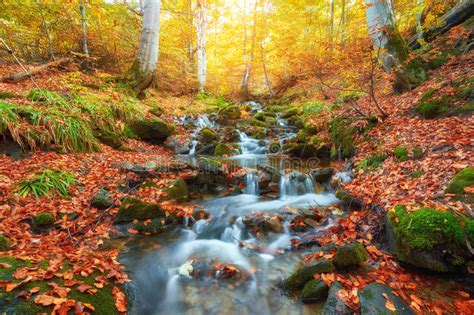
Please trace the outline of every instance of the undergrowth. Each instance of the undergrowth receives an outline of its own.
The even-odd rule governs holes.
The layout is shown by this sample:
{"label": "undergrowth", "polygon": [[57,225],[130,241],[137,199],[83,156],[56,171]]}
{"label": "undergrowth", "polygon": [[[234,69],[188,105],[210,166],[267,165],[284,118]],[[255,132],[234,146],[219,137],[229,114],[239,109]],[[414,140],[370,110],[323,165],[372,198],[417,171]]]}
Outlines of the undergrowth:
{"label": "undergrowth", "polygon": [[16,186],[17,196],[22,197],[26,197],[31,194],[33,194],[37,200],[42,196],[49,196],[56,193],[64,197],[69,197],[69,187],[77,181],[71,173],[57,169],[44,169],[33,174],[33,176],[19,182]]}

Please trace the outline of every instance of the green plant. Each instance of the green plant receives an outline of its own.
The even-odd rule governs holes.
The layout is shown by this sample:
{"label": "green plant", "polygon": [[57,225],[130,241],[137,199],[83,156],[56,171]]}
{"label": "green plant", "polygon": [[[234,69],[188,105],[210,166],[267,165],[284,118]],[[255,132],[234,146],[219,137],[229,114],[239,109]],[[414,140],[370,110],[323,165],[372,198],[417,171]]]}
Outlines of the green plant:
{"label": "green plant", "polygon": [[465,168],[454,176],[450,182],[446,190],[447,193],[455,194],[460,195],[464,194],[464,188],[471,186],[474,186],[474,169],[472,168]]}
{"label": "green plant", "polygon": [[326,106],[327,105],[323,102],[317,101],[310,101],[303,104],[303,108],[304,114],[318,114],[325,110]]}
{"label": "green plant", "polygon": [[387,154],[383,153],[375,153],[364,159],[356,168],[358,170],[362,169],[362,170],[379,168],[378,167],[387,159]]}
{"label": "green plant", "polygon": [[74,177],[71,173],[57,169],[50,169],[48,168],[34,173],[32,177],[19,182],[16,186],[17,195],[24,198],[30,194],[34,195],[36,199],[44,195],[48,196],[54,193],[58,193],[64,197],[69,197],[69,188],[76,181]]}
{"label": "green plant", "polygon": [[346,118],[341,118],[335,117],[329,124],[329,134],[332,141],[334,145],[335,149],[339,157],[348,157],[352,155],[354,150],[354,141],[353,137],[355,132],[354,129],[350,125],[350,121]]}
{"label": "green plant", "polygon": [[408,159],[408,150],[405,148],[400,146],[395,148],[394,147],[393,153],[396,158],[399,162],[407,161]]}

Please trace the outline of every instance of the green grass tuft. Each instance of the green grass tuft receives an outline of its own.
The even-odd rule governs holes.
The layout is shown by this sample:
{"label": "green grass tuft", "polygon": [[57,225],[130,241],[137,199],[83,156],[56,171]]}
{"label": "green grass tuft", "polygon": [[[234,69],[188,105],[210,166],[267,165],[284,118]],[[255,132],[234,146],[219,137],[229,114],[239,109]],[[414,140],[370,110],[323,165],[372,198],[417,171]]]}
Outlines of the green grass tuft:
{"label": "green grass tuft", "polygon": [[16,186],[17,195],[20,197],[25,197],[31,194],[37,199],[43,196],[49,196],[55,193],[57,193],[64,197],[69,197],[69,189],[71,185],[75,183],[76,180],[72,174],[68,172],[56,169],[45,169],[35,173],[31,178],[20,181]]}

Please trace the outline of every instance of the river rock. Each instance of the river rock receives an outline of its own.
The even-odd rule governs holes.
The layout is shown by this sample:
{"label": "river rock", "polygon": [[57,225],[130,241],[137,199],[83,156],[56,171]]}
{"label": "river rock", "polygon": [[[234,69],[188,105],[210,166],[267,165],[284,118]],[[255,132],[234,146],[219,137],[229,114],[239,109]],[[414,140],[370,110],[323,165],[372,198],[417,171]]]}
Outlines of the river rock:
{"label": "river rock", "polygon": [[320,279],[313,279],[306,283],[301,293],[301,299],[303,303],[314,303],[319,301],[327,297],[328,292],[328,288],[326,284]]}
{"label": "river rock", "polygon": [[167,194],[166,199],[169,200],[182,200],[188,198],[188,188],[186,183],[183,179],[179,178],[168,184],[168,186],[163,189],[166,193]]}
{"label": "river rock", "polygon": [[132,123],[131,127],[133,131],[141,140],[149,142],[153,144],[161,144],[171,135],[172,131],[169,125],[165,122],[161,120],[157,119],[151,120],[139,120]]}
{"label": "river rock", "polygon": [[306,266],[298,270],[283,282],[282,286],[284,290],[291,291],[302,289],[306,283],[313,279],[313,275],[319,273],[324,273],[331,272],[335,271],[335,266],[330,260],[322,259],[317,261],[314,265]]}
{"label": "river rock", "polygon": [[116,224],[126,222],[130,222],[136,219],[141,220],[152,219],[165,216],[165,211],[157,204],[147,203],[135,198],[126,198],[122,203],[116,216],[115,215],[114,223]]}
{"label": "river rock", "polygon": [[101,188],[93,197],[91,201],[91,207],[101,210],[103,210],[113,206],[114,202],[111,193],[104,188]]}
{"label": "river rock", "polygon": [[344,268],[358,266],[364,262],[368,259],[368,255],[364,247],[361,243],[357,242],[353,242],[352,244],[340,247],[338,249],[335,256],[333,261],[334,265],[338,268]]}
{"label": "river rock", "polygon": [[169,137],[168,137],[164,143],[165,146],[171,150],[176,154],[186,154],[188,153],[190,149],[189,145],[190,143],[188,137],[187,137],[183,135],[173,135]]}
{"label": "river rock", "polygon": [[[360,292],[360,299],[361,313],[362,315],[377,314],[384,314],[388,315],[393,314],[410,315],[415,314],[412,310],[401,298],[394,294],[391,288],[376,282],[373,282],[363,288]],[[391,311],[387,309],[385,305],[387,301],[391,301],[395,307],[396,311]]]}
{"label": "river rock", "polygon": [[314,170],[311,171],[311,175],[315,181],[320,182],[325,182],[329,181],[331,177],[335,174],[335,172],[334,168],[330,167],[326,167],[326,168]]}
{"label": "river rock", "polygon": [[321,313],[323,315],[332,315],[336,314],[343,315],[350,315],[354,313],[351,310],[337,294],[338,291],[345,288],[336,280],[330,287],[328,294],[328,297]]}
{"label": "river rock", "polygon": [[265,217],[264,226],[266,229],[272,231],[272,232],[281,233],[284,231],[283,223],[284,219],[280,216],[273,216],[271,217]]}

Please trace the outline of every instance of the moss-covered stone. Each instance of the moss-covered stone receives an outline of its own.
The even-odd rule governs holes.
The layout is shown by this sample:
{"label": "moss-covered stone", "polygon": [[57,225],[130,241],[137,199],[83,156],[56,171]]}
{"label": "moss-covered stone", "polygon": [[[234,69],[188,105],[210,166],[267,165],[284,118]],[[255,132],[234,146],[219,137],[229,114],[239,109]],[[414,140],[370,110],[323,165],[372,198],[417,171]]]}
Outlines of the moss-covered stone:
{"label": "moss-covered stone", "polygon": [[321,279],[313,279],[306,283],[301,293],[301,299],[303,303],[314,303],[324,299],[327,297],[329,288],[328,287]]}
{"label": "moss-covered stone", "polygon": [[466,233],[459,219],[450,211],[440,211],[430,208],[424,208],[409,213],[404,206],[397,206],[387,214],[388,220],[392,227],[396,237],[395,251],[398,259],[403,262],[419,267],[435,271],[444,272],[453,270],[453,267],[463,265],[469,255],[469,253],[465,245]]}
{"label": "moss-covered stone", "polygon": [[181,200],[184,199],[188,198],[188,188],[186,183],[183,179],[179,178],[175,180],[171,183],[171,184],[163,189],[165,191],[167,195],[167,199]]}
{"label": "moss-covered stone", "polygon": [[474,186],[474,169],[472,168],[466,168],[455,175],[450,182],[446,190],[446,193],[454,194],[459,195],[465,194],[464,188],[472,186]]}
{"label": "moss-covered stone", "polygon": [[159,205],[151,203],[147,203],[135,198],[126,198],[122,203],[116,216],[114,220],[115,224],[126,222],[130,222],[134,220],[141,220],[152,219],[164,216],[165,212]]}
{"label": "moss-covered stone", "polygon": [[104,188],[101,188],[93,197],[91,201],[91,206],[100,210],[106,209],[110,207],[114,204],[111,193]]}
{"label": "moss-covered stone", "polygon": [[378,167],[387,159],[387,155],[384,153],[375,153],[362,160],[356,168],[358,170],[360,169],[365,170],[370,169],[374,169]]}
{"label": "moss-covered stone", "polygon": [[214,155],[217,156],[229,156],[235,154],[235,150],[227,145],[223,143],[218,143],[220,144],[217,144],[214,151]]}
{"label": "moss-covered stone", "polygon": [[417,106],[415,110],[419,113],[419,115],[426,119],[431,119],[436,117],[445,112],[449,109],[449,105],[445,102],[442,100],[433,100],[422,103],[421,105]]}
{"label": "moss-covered stone", "polygon": [[6,237],[2,235],[0,235],[0,251],[5,251],[9,250],[10,244],[10,240]]}
{"label": "moss-covered stone", "polygon": [[239,119],[241,116],[240,108],[237,106],[230,106],[228,107],[227,107],[220,112],[220,115],[225,117],[226,119],[233,120]]}
{"label": "moss-covered stone", "polygon": [[207,128],[204,128],[200,131],[199,136],[200,141],[207,144],[211,143],[216,140],[218,139],[218,135],[212,130],[206,127]]}
{"label": "moss-covered stone", "polygon": [[300,110],[296,107],[292,107],[294,108],[289,108],[283,111],[280,116],[285,119],[293,116],[298,115],[299,111]]}
{"label": "moss-covered stone", "polygon": [[103,130],[97,134],[96,137],[103,143],[115,149],[117,149],[121,148],[124,144],[122,137],[117,133],[116,133],[109,131],[105,131]]}
{"label": "moss-covered stone", "polygon": [[52,226],[54,222],[54,219],[52,214],[48,212],[43,212],[38,214],[33,217],[33,222],[35,226],[40,227],[45,227]]}
{"label": "moss-covered stone", "polygon": [[394,148],[393,153],[396,158],[399,162],[407,161],[408,159],[408,149],[407,149],[404,147],[399,146],[399,147]]}
{"label": "moss-covered stone", "polygon": [[361,243],[357,242],[353,242],[352,244],[341,247],[337,250],[333,263],[338,268],[343,268],[357,266],[364,262],[368,259],[368,255],[364,247]]}
{"label": "moss-covered stone", "polygon": [[355,130],[350,127],[350,123],[347,119],[339,118],[334,118],[329,124],[328,128],[330,137],[333,143],[337,153],[338,157],[344,158],[345,157],[349,157],[353,154],[354,150],[354,136]]}
{"label": "moss-covered stone", "polygon": [[172,127],[165,122],[161,120],[157,119],[150,120],[146,120],[138,120],[132,123],[130,127],[132,128],[134,134],[142,140],[155,144],[161,144],[171,135],[172,131]]}
{"label": "moss-covered stone", "polygon": [[307,133],[303,130],[302,130],[298,131],[298,132],[296,136],[296,139],[298,143],[306,143],[309,137]]}
{"label": "moss-covered stone", "polygon": [[322,273],[326,273],[335,271],[335,267],[333,263],[325,259],[321,259],[316,264],[304,267],[298,270],[283,282],[282,286],[284,290],[288,291],[292,291],[302,289],[306,283],[312,279],[314,274]]}
{"label": "moss-covered stone", "polygon": [[217,174],[222,166],[221,162],[217,160],[205,157],[201,157],[200,159],[199,157],[198,163],[197,163],[200,170],[204,172],[210,172],[216,174]]}
{"label": "moss-covered stone", "polygon": [[318,129],[316,126],[312,125],[307,125],[303,128],[304,132],[305,132],[309,135],[313,135],[317,134],[319,130]]}
{"label": "moss-covered stone", "polygon": [[309,143],[290,143],[284,145],[283,149],[287,151],[289,155],[296,157],[303,158],[307,158],[316,157],[325,158],[329,156],[329,147],[322,145],[316,145]]}

